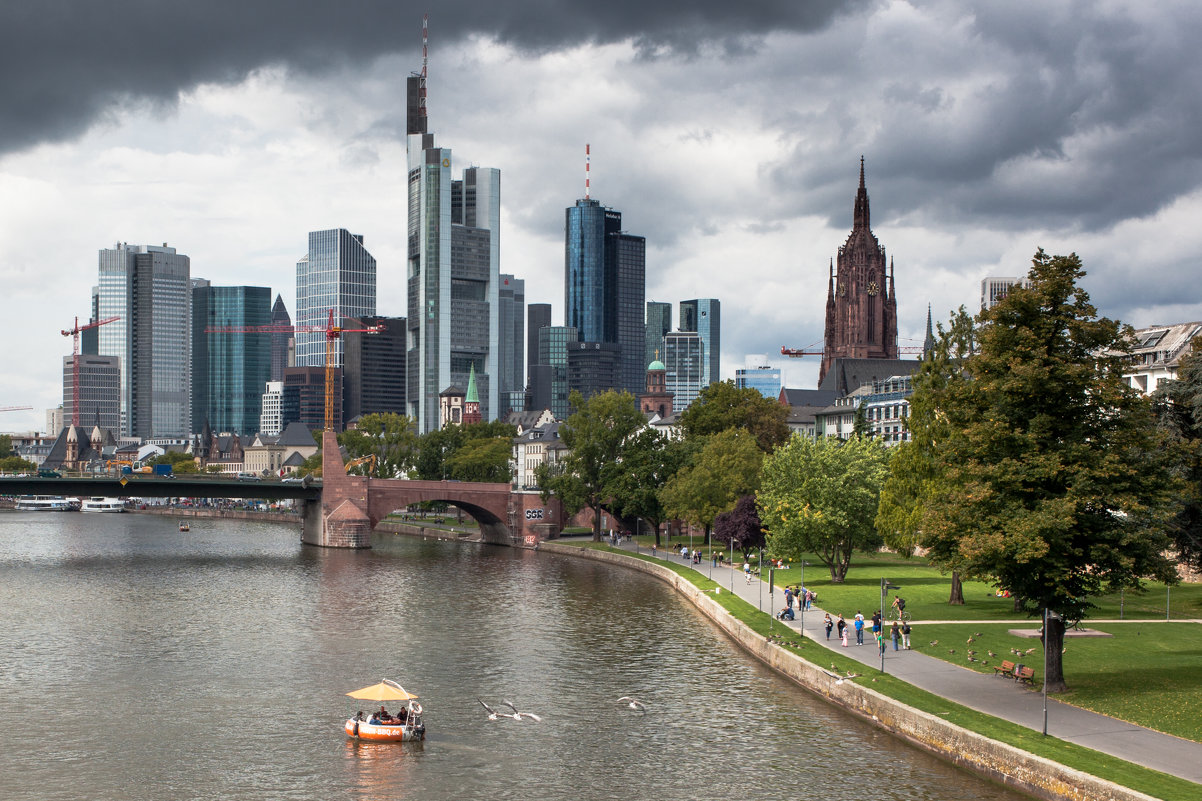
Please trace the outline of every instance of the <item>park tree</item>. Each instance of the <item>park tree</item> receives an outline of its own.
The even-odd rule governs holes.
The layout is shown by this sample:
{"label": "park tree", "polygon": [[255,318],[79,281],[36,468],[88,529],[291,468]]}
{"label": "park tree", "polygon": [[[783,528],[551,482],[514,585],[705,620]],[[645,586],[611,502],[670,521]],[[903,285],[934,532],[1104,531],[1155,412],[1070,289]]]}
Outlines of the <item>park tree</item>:
{"label": "park tree", "polygon": [[[509,482],[508,462],[516,427],[498,420],[467,425],[450,424],[422,435],[418,440],[413,472],[415,478],[423,480],[483,480],[466,476],[489,475],[492,481]],[[505,456],[505,476],[499,479],[496,454],[501,450],[500,440],[504,442]],[[473,458],[485,459],[484,463],[477,465],[470,464]],[[470,443],[468,456],[458,453]],[[482,440],[494,440],[489,446],[481,445]]]}
{"label": "park tree", "polygon": [[[934,406],[934,398],[949,380],[959,380],[965,358],[974,351],[974,322],[962,306],[952,317],[946,330],[941,324],[934,348],[925,357],[913,380],[914,386],[907,423],[910,439],[894,448],[889,463],[889,474],[882,489],[875,525],[886,545],[909,558],[923,542],[923,518],[926,499],[954,489],[946,485],[936,457],[936,447],[948,434],[946,417]],[[952,569],[948,604],[961,606],[964,602],[960,572]]]}
{"label": "park tree", "polygon": [[0,458],[15,455],[15,449],[12,442],[11,435],[7,434],[0,434]]}
{"label": "park tree", "polygon": [[715,518],[720,514],[732,509],[739,497],[754,492],[759,485],[760,471],[764,456],[752,434],[742,428],[730,428],[708,437],[691,462],[678,470],[665,484],[660,493],[660,500],[669,517],[680,519],[705,529],[707,543]]}
{"label": "park tree", "polygon": [[767,544],[754,493],[739,498],[731,510],[720,514],[715,517],[713,528],[714,539],[732,548],[737,547],[742,553],[744,560],[750,559],[751,554]]}
{"label": "park tree", "polygon": [[690,457],[693,443],[687,440],[671,440],[651,427],[645,427],[623,444],[621,468],[616,470],[610,483],[613,511],[621,517],[643,519],[655,530],[655,545],[660,546],[660,526],[668,518],[660,497],[660,490],[668,480]]}
{"label": "park tree", "polygon": [[395,478],[405,474],[413,464],[418,454],[418,440],[415,421],[408,416],[392,413],[371,413],[360,417],[356,428],[341,432],[338,436],[339,443],[346,448],[349,457],[358,458],[375,455],[376,459],[370,474],[378,477]]}
{"label": "park tree", "polygon": [[795,435],[785,446],[776,450],[765,459],[761,485],[757,497],[761,518],[768,533],[768,553],[774,558],[801,559],[803,553],[815,553],[828,568],[832,582],[844,582],[854,552],[878,549],[882,542],[873,525],[887,468],[888,453],[884,445],[876,441],[857,437],[844,441],[829,437],[807,438]]}
{"label": "park tree", "polygon": [[569,403],[576,410],[560,428],[560,439],[569,452],[557,465],[540,465],[537,475],[544,500],[552,493],[559,498],[569,515],[586,507],[594,512],[593,541],[601,541],[602,507],[611,501],[614,494],[614,479],[621,467],[625,443],[645,425],[646,421],[629,393],[610,390],[590,397],[586,402],[578,391],[571,392]]}
{"label": "park tree", "polygon": [[25,472],[33,470],[37,467],[34,463],[16,455],[14,455],[0,457],[0,472]]}
{"label": "park tree", "polygon": [[932,393],[932,404],[947,421],[945,435],[934,451],[947,491],[926,497],[922,534],[935,564],[994,582],[1018,598],[1019,607],[1033,617],[1050,611],[1043,638],[1049,691],[1066,690],[1061,657],[1065,627],[1084,619],[1098,594],[1126,589],[1140,591],[1144,579],[1176,580],[1164,527],[1176,488],[1149,402],[1123,380],[1123,353],[1129,351],[1129,329],[1099,316],[1078,282],[1085,272],[1077,255],[1050,256],[1039,250],[1034,256],[1029,288],[1014,286],[1003,301],[978,315],[977,350],[964,361],[965,368]]}
{"label": "park tree", "polygon": [[1167,528],[1178,560],[1197,571],[1202,569],[1202,336],[1193,341],[1190,353],[1181,360],[1176,379],[1162,383],[1153,396],[1160,426],[1174,446],[1170,454],[1173,472],[1182,481],[1181,494]]}
{"label": "park tree", "polygon": [[679,424],[687,437],[707,437],[732,428],[740,428],[751,434],[760,449],[766,453],[787,440],[790,433],[787,424],[788,407],[764,396],[753,388],[736,388],[731,380],[711,384],[701,390],[698,396],[680,415]]}
{"label": "park tree", "polygon": [[462,445],[447,458],[448,475],[454,480],[476,482],[509,483],[512,477],[510,466],[512,451],[512,437],[474,437],[466,438]]}

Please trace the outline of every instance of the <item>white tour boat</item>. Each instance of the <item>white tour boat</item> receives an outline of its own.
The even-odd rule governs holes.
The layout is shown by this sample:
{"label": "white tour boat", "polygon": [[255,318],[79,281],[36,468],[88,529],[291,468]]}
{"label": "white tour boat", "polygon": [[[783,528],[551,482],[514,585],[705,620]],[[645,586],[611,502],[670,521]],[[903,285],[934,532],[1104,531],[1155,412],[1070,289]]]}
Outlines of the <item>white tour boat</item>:
{"label": "white tour boat", "polygon": [[62,496],[54,496],[38,495],[20,497],[16,500],[15,509],[26,511],[72,511],[72,506],[69,500]]}
{"label": "white tour boat", "polygon": [[123,500],[118,498],[94,496],[81,502],[81,511],[86,512],[117,513],[125,512],[125,504]]}

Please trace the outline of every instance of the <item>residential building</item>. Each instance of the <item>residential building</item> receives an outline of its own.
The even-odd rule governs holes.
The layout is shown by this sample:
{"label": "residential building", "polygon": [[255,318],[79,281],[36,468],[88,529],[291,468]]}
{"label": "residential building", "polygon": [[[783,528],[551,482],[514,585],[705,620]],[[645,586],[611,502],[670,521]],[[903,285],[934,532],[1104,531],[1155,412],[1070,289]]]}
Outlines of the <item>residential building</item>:
{"label": "residential building", "polygon": [[826,312],[824,348],[818,379],[821,385],[834,360],[841,358],[866,359],[898,359],[896,301],[892,261],[887,262],[885,250],[871,230],[869,200],[865,184],[863,159],[861,159],[859,185],[853,210],[853,228],[844,245],[839,248],[836,265],[831,264]]}
{"label": "residential building", "polygon": [[720,380],[721,324],[720,301],[712,298],[681,301],[680,307],[679,330],[685,332],[696,332],[700,338],[702,350],[701,383],[702,388]]}
{"label": "residential building", "polygon": [[1128,364],[1124,371],[1124,375],[1129,385],[1145,394],[1151,394],[1166,381],[1176,379],[1181,360],[1192,351],[1192,341],[1202,333],[1202,322],[1190,322],[1161,326],[1153,326],[1136,330],[1131,353],[1124,357]]}
{"label": "residential building", "polygon": [[673,406],[676,413],[683,412],[695,400],[703,387],[702,380],[704,365],[704,347],[699,334],[694,331],[675,331],[665,336],[665,352],[662,360],[666,368],[665,383],[665,391],[673,395]]}
{"label": "residential building", "polygon": [[118,357],[121,374],[120,436],[140,437],[188,435],[192,422],[192,340],[190,258],[171,247],[134,245],[119,242],[112,248],[100,250],[96,312],[98,319],[119,318],[97,329],[97,355]]}
{"label": "residential building", "polygon": [[225,331],[220,329],[267,327],[272,317],[270,289],[266,287],[244,286],[211,286],[208,281],[195,281],[192,293],[193,348],[192,363],[193,413],[191,431],[201,430],[206,421],[216,430],[234,432],[246,437],[258,432],[262,407],[262,387],[271,378],[273,334],[267,332]]}
{"label": "residential building", "polygon": [[[326,334],[321,330],[327,327],[332,310],[334,324],[338,326],[343,319],[376,315],[376,292],[377,266],[375,258],[365,249],[363,236],[338,228],[309,232],[308,237],[308,251],[296,264],[296,331],[294,335],[294,358],[296,367],[324,367],[326,359]],[[335,367],[342,367],[343,342],[341,338],[334,341]]]}
{"label": "residential building", "polygon": [[499,326],[498,357],[499,381],[499,398],[498,419],[503,419],[510,411],[523,409],[525,404],[525,325],[526,319],[525,296],[525,281],[503,273],[500,277],[498,316]]}
{"label": "residential building", "polygon": [[440,392],[452,386],[466,386],[470,368],[475,364],[483,419],[495,419],[499,405],[499,351],[500,170],[476,166],[465,169],[460,179],[452,179],[452,150],[436,146],[434,134],[429,133],[425,102],[426,78],[424,66],[422,73],[407,79],[408,224],[407,287],[408,300],[407,406],[421,434],[440,427]]}
{"label": "residential building", "polygon": [[890,447],[902,442],[911,440],[907,424],[909,417],[909,399],[913,392],[912,375],[896,375],[864,386],[870,390],[861,398],[865,409],[865,419],[871,431],[871,436]]}
{"label": "residential building", "polygon": [[382,327],[376,334],[350,331],[343,335],[344,350],[342,391],[345,419],[349,422],[365,414],[380,413],[406,414],[406,317],[366,316],[344,320],[344,328],[351,329]]}
{"label": "residential building", "polygon": [[554,464],[561,460],[566,452],[566,448],[560,439],[559,434],[561,423],[557,421],[551,421],[532,427],[521,432],[513,439],[512,474],[511,484],[517,489],[531,491],[539,489],[537,470],[542,464]]}
{"label": "residential building", "polygon": [[791,431],[812,439],[816,436],[817,422],[817,415],[833,404],[838,394],[832,390],[808,389],[795,389],[782,387],[778,397],[778,402],[790,408],[785,422]]}
{"label": "residential building", "polygon": [[[81,426],[97,426],[106,431],[118,431],[120,422],[120,359],[115,356],[98,356],[81,354],[78,358],[78,371],[80,410],[79,419]],[[75,356],[66,356],[63,362],[63,404],[58,411],[68,421],[73,419],[75,368]],[[62,420],[57,420],[58,428],[53,430],[63,430]]]}

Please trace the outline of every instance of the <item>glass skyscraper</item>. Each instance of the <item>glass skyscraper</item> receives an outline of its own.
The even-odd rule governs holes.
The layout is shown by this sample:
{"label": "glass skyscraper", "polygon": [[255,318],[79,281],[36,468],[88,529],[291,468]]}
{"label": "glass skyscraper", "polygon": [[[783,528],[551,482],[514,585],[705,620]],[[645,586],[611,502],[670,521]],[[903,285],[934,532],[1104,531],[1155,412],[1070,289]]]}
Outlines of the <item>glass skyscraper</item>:
{"label": "glass skyscraper", "polygon": [[[271,334],[271,381],[282,382],[284,368],[289,366],[288,361],[289,343],[293,336],[292,332],[277,332]],[[277,294],[271,313],[271,322],[272,326],[290,327],[292,322],[281,295]]]}
{"label": "glass skyscraper", "polygon": [[[376,312],[376,259],[364,248],[363,237],[341,228],[310,232],[308,236],[308,253],[297,262],[296,277],[296,325],[298,329],[325,328],[332,308],[335,325],[341,326],[343,318],[373,316]],[[318,331],[298,330],[295,334],[295,366],[325,367],[326,335]],[[335,366],[342,365],[342,341],[335,339]]]}
{"label": "glass skyscraper", "polygon": [[664,338],[671,331],[672,309],[672,303],[648,301],[646,305],[645,336],[645,349],[644,358],[645,366],[650,364],[657,359],[662,361],[665,349]]}
{"label": "glass skyscraper", "polygon": [[578,331],[572,326],[545,326],[539,330],[539,365],[546,366],[547,377],[550,390],[548,407],[557,420],[566,420],[569,414],[568,345],[579,341]]}
{"label": "glass skyscraper", "polygon": [[118,243],[113,248],[99,250],[99,280],[95,313],[101,318],[121,318],[96,329],[98,355],[119,357],[120,370],[121,436],[148,437],[181,437],[191,434],[192,340],[190,258],[167,246],[147,246]]}
{"label": "glass skyscraper", "polygon": [[234,327],[267,326],[272,319],[271,290],[267,287],[241,286],[212,286],[206,281],[197,281],[193,289],[193,431],[203,431],[207,421],[213,431],[235,433],[245,438],[259,432],[263,387],[271,379],[273,334],[269,333],[205,333],[209,327]]}
{"label": "glass skyscraper", "polygon": [[502,417],[512,410],[520,410],[524,408],[525,373],[524,369],[525,323],[525,299],[524,280],[516,278],[512,275],[502,274],[500,278],[498,319],[499,317],[499,394],[500,402],[498,417]]}
{"label": "glass skyscraper", "polygon": [[661,359],[666,367],[665,390],[673,395],[673,410],[678,413],[683,411],[699,394],[704,385],[702,381],[704,358],[704,345],[697,332],[676,331],[668,334],[665,338],[665,352]]}
{"label": "glass skyscraper", "polygon": [[756,390],[765,397],[775,401],[779,398],[782,382],[781,370],[767,365],[761,365],[737,369],[735,373],[735,388],[751,388]]}
{"label": "glass skyscraper", "polygon": [[565,324],[577,328],[581,342],[612,343],[619,345],[620,359],[614,387],[636,394],[642,391],[646,364],[643,359],[646,335],[644,319],[645,281],[645,238],[622,233],[622,212],[600,206],[599,201],[584,198],[565,210]]}
{"label": "glass skyscraper", "polygon": [[700,337],[704,354],[701,378],[703,388],[720,380],[720,300],[707,298],[680,301],[680,330],[686,332],[696,332]]}

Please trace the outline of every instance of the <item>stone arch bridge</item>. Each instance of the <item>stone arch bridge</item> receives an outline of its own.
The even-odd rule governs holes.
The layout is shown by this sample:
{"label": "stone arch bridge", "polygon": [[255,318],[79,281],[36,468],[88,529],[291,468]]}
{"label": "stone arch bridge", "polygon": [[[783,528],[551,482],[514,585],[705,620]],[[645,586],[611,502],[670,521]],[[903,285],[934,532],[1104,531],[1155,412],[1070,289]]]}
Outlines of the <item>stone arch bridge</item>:
{"label": "stone arch bridge", "polygon": [[371,530],[391,512],[418,502],[443,502],[461,509],[478,522],[483,542],[533,547],[540,541],[558,533],[563,523],[561,506],[555,498],[544,504],[538,494],[512,492],[510,484],[445,481],[412,481],[347,475],[334,432],[323,433],[323,476],[321,498],[306,502],[302,538],[305,543],[326,547],[353,548],[370,548]]}

